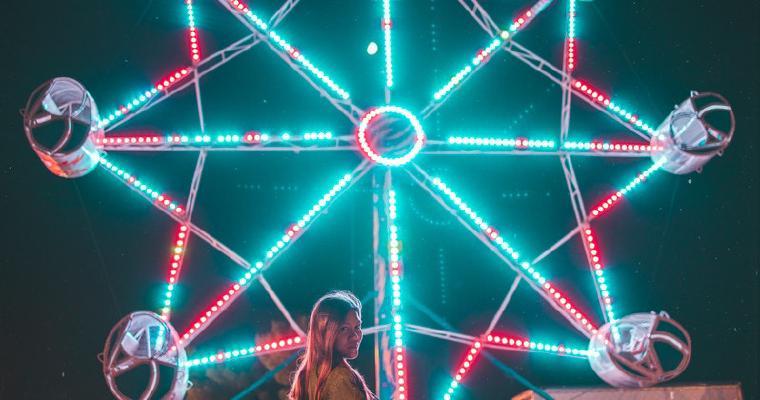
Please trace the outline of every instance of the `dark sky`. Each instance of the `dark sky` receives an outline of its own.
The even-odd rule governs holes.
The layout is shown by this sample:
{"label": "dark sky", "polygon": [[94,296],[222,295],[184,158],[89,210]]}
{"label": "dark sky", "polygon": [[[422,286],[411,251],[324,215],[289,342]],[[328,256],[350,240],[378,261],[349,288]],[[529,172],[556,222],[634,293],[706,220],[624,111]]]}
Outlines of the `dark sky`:
{"label": "dark sky", "polygon": [[[101,170],[71,181],[49,174],[26,142],[18,112],[35,86],[55,76],[72,76],[89,88],[103,114],[188,60],[182,1],[141,1],[15,2],[3,8],[0,108],[6,141],[0,148],[0,244],[0,333],[2,337],[0,398],[88,399],[109,397],[96,357],[112,325],[131,311],[158,309],[174,223]],[[675,383],[740,381],[748,399],[758,396],[758,115],[759,3],[735,0],[611,1],[578,2],[579,65],[576,74],[624,101],[655,126],[693,90],[721,92],[732,103],[737,119],[736,136],[724,155],[709,162],[702,173],[683,176],[660,173],[596,225],[621,314],[663,309],[688,329],[694,341],[691,366]],[[255,258],[341,174],[361,161],[357,154],[244,155],[212,153],[205,170],[194,220],[246,257]],[[407,273],[406,295],[421,302],[465,333],[478,334],[487,324],[514,276],[467,232],[402,175],[398,174],[399,212]],[[560,165],[555,158],[455,157],[419,157],[422,166],[444,178],[532,258],[573,227],[573,220]],[[351,125],[265,47],[258,46],[203,79],[207,130],[330,130],[336,133],[351,132]],[[371,290],[370,197],[367,178],[344,198],[266,275],[292,313],[302,316],[321,293],[334,288],[352,289],[362,298]],[[510,56],[498,54],[424,124],[430,138],[443,138],[452,133],[555,138],[559,125],[560,90]],[[488,40],[455,0],[448,0],[393,1],[396,103],[415,111]],[[381,43],[380,2],[302,1],[279,29],[351,92],[358,107],[366,108],[382,102],[382,59],[364,51],[371,40]],[[183,286],[178,291],[175,325],[181,331],[220,288],[240,273],[229,261],[197,240],[190,247]],[[267,333],[278,314],[261,288],[253,288],[197,342],[199,351],[214,351],[230,343],[250,343],[254,333]],[[586,342],[522,285],[497,330],[584,347]],[[412,375],[420,397],[439,396],[464,347],[409,335]],[[602,385],[585,362],[534,354],[498,354],[498,358],[540,386]],[[189,186],[196,154],[121,154],[111,156],[182,200]],[[589,206],[648,166],[647,160],[577,160],[575,170]],[[567,244],[541,264],[598,322],[599,318],[578,239]],[[198,128],[193,93],[185,91],[124,126],[123,130],[195,132]],[[561,63],[563,3],[557,3],[518,37],[519,41],[556,64]],[[197,10],[205,55],[247,34],[215,1],[200,1]],[[602,115],[575,101],[571,137],[637,140]],[[524,389],[484,361],[476,367],[460,398],[494,397],[493,393],[514,394]],[[505,25],[528,1],[481,1],[497,22]],[[262,373],[259,361],[249,360],[230,366],[242,388]],[[357,366],[371,377],[371,340],[366,340]],[[279,2],[266,0],[251,6],[263,16],[272,14]],[[408,321],[438,327],[422,313],[410,309]],[[201,386],[208,378],[198,372],[191,379]],[[221,388],[215,394],[221,398],[237,391]]]}

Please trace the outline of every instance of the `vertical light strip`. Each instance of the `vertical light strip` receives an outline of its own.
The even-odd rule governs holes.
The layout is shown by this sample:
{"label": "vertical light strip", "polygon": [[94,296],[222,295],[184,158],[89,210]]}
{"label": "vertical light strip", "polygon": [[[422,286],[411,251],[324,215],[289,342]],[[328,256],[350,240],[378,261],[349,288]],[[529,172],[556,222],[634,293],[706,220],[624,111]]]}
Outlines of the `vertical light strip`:
{"label": "vertical light strip", "polygon": [[160,207],[168,210],[177,215],[183,215],[185,210],[183,206],[173,200],[166,194],[158,191],[149,186],[134,175],[124,170],[115,164],[106,159],[103,155],[100,160],[101,165],[112,172],[121,179],[138,190],[146,194],[149,198],[153,199],[154,203]]}
{"label": "vertical light strip", "polygon": [[660,159],[647,169],[639,174],[623,188],[613,193],[591,210],[591,217],[594,218],[605,213],[614,207],[618,201],[643,182],[645,182],[652,173],[660,168],[666,161],[665,159]]}
{"label": "vertical light strip", "polygon": [[270,29],[267,23],[255,14],[243,3],[238,0],[227,0],[233,7],[251,20],[260,32],[281,49],[287,52],[293,60],[305,68],[321,81],[336,94],[346,101],[350,97],[349,93],[338,85],[328,76],[321,70],[315,66],[295,47],[290,43],[284,39],[275,31]]}
{"label": "vertical light strip", "polygon": [[[444,194],[459,210],[463,212],[476,227],[492,241],[494,242],[497,248],[505,252],[513,261],[518,262],[520,258],[520,254],[510,246],[499,233],[497,229],[492,226],[474,211],[453,191],[438,177],[431,179],[433,185]],[[566,313],[582,324],[587,331],[593,334],[597,330],[585,314],[579,311],[570,301],[566,296],[552,285],[550,281],[546,278],[528,262],[521,262],[520,265],[526,278],[536,284]]]}
{"label": "vertical light strip", "polygon": [[192,68],[186,67],[177,70],[157,83],[151,88],[147,90],[128,101],[123,105],[119,106],[118,109],[110,113],[104,118],[99,121],[99,127],[103,128],[120,119],[138,108],[148,102],[148,100],[154,97],[159,96],[161,92],[166,90],[183,80],[188,76]]}
{"label": "vertical light strip", "polygon": [[403,275],[402,259],[400,253],[400,244],[398,234],[398,228],[396,224],[397,212],[397,204],[395,191],[391,189],[388,194],[389,238],[388,244],[390,257],[390,278],[392,286],[392,297],[391,314],[393,319],[392,328],[392,336],[394,350],[392,362],[394,366],[396,382],[396,389],[393,398],[399,400],[404,400],[409,398],[408,389],[408,371],[406,368],[406,355],[403,338],[403,330],[401,290]]}
{"label": "vertical light strip", "polygon": [[607,142],[600,140],[596,140],[592,141],[565,141],[563,144],[564,149],[568,150],[579,151],[606,152],[614,153],[621,152],[650,153],[648,152],[663,150],[662,146],[652,146],[647,143],[631,143]]}
{"label": "vertical light strip", "polygon": [[569,0],[568,11],[568,27],[566,49],[567,52],[565,56],[568,72],[572,73],[574,71],[577,64],[577,53],[576,49],[577,45],[576,40],[575,24],[576,16],[576,0]]}
{"label": "vertical light strip", "polygon": [[583,230],[584,245],[589,257],[596,286],[601,297],[603,311],[606,315],[609,322],[613,322],[616,320],[612,305],[612,299],[610,296],[609,286],[604,273],[604,266],[595,232],[589,227]]}
{"label": "vertical light strip", "polygon": [[450,136],[447,140],[448,144],[481,147],[495,147],[499,148],[504,147],[520,149],[554,149],[556,143],[552,140],[535,140],[522,137],[512,138],[482,137],[456,136]]}
{"label": "vertical light strip", "polygon": [[200,61],[200,46],[193,7],[192,0],[185,0],[186,7],[187,11],[189,32],[189,44],[192,62],[196,63]]}
{"label": "vertical light strip", "polygon": [[649,125],[645,123],[634,113],[622,107],[608,96],[584,81],[573,79],[572,84],[573,89],[577,92],[608,109],[639,130],[649,134],[650,136],[655,134],[655,130]]}
{"label": "vertical light strip", "polygon": [[203,329],[220,314],[243,292],[247,289],[255,276],[263,269],[271,264],[276,255],[300,237],[300,235],[320,212],[338,196],[344,189],[348,188],[351,181],[361,171],[355,171],[354,173],[345,175],[326,193],[295,223],[289,226],[284,235],[266,251],[265,257],[261,260],[252,263],[252,267],[241,278],[218,297],[195,321],[191,326],[180,338],[180,344],[184,344]]}
{"label": "vertical light strip", "polygon": [[170,316],[174,290],[179,280],[189,237],[188,227],[185,225],[180,225],[175,235],[174,241],[171,252],[169,263],[169,273],[167,286],[163,302],[163,306],[161,310],[161,319],[168,321]]}
{"label": "vertical light strip", "polygon": [[383,18],[381,23],[384,36],[385,49],[384,47],[385,59],[386,85],[387,89],[393,87],[393,78],[391,36],[392,23],[390,5],[390,0],[383,0]]}

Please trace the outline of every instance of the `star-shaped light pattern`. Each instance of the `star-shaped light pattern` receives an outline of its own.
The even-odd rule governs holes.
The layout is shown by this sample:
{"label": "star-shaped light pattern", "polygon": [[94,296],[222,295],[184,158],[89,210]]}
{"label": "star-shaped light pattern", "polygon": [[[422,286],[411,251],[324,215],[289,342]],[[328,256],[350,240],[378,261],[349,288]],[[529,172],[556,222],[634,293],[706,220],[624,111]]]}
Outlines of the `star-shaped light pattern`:
{"label": "star-shaped light pattern", "polygon": [[[411,399],[415,382],[407,362],[407,332],[445,338],[438,330],[410,325],[403,312],[404,297],[403,272],[408,266],[403,263],[402,248],[404,230],[396,212],[405,199],[391,184],[401,171],[439,203],[501,261],[586,338],[596,333],[600,324],[616,320],[614,282],[610,282],[598,235],[590,223],[608,214],[665,163],[658,160],[588,211],[575,229],[532,261],[507,242],[504,232],[510,232],[509,226],[497,226],[476,210],[455,190],[456,182],[431,175],[414,161],[418,154],[479,152],[529,156],[538,153],[565,156],[647,157],[661,149],[647,141],[569,140],[562,137],[486,136],[473,132],[450,135],[445,141],[426,138],[423,122],[499,52],[513,54],[524,49],[514,39],[554,3],[550,0],[540,0],[518,12],[506,26],[497,25],[476,0],[460,1],[490,37],[481,49],[464,56],[465,64],[434,92],[428,106],[416,113],[390,103],[391,91],[406,83],[394,78],[392,40],[402,28],[393,22],[390,0],[383,0],[376,11],[384,46],[382,64],[386,105],[368,105],[366,111],[355,105],[347,89],[303,53],[293,41],[274,29],[298,3],[289,0],[267,21],[241,0],[218,0],[251,34],[215,53],[205,55],[200,42],[204,24],[190,0],[185,0],[190,65],[177,68],[144,91],[125,97],[130,99],[104,115],[97,125],[109,134],[96,140],[102,154],[98,163],[107,171],[176,222],[169,252],[166,292],[160,303],[161,318],[171,321],[173,293],[178,286],[190,237],[205,241],[242,268],[241,275],[209,303],[180,335],[179,345],[186,347],[257,280],[268,287],[261,273],[273,266],[281,254],[291,248],[336,201],[374,167],[387,170],[388,184],[383,191],[387,252],[380,256],[387,262],[390,286],[378,288],[388,293],[390,316],[384,325],[368,328],[367,333],[390,335],[389,348],[383,350],[390,358],[393,371],[391,398]],[[293,219],[257,259],[246,260],[192,221],[192,213],[207,151],[271,151],[353,151],[364,156],[355,168],[331,179],[333,184]],[[259,43],[264,43],[354,124],[355,134],[319,130],[303,132],[270,132],[265,130],[205,132],[201,101],[197,106],[202,130],[197,134],[111,132],[121,124],[192,85],[198,91],[202,76]],[[589,104],[644,140],[657,133],[653,127],[641,119],[626,103],[571,75],[579,66],[577,34],[578,5],[575,0],[567,0],[563,69],[542,59],[540,64],[561,72],[564,92]],[[185,204],[154,186],[148,179],[117,164],[107,152],[166,151],[198,151],[199,157]],[[599,321],[567,296],[567,291],[555,283],[539,262],[574,235],[582,240],[604,319]],[[439,393],[446,400],[453,398],[484,351],[525,351],[580,358],[587,357],[587,350],[563,343],[540,341],[506,332],[494,333],[491,328],[474,336],[456,335],[472,339],[460,363],[452,372],[450,385]],[[280,351],[290,351],[305,346],[306,337],[279,301],[275,301],[295,332],[290,336],[213,353],[191,354],[185,366],[194,368]],[[371,140],[371,122],[384,114],[396,114],[409,122],[410,145],[401,156],[384,156]],[[493,318],[496,323],[503,312],[501,308]],[[518,55],[520,62],[532,63]]]}

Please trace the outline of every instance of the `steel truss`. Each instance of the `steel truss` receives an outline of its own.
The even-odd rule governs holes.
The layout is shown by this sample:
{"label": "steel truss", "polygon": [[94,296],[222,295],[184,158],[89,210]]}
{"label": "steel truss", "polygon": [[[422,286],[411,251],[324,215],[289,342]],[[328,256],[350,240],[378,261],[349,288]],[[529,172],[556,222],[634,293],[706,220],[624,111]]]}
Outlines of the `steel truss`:
{"label": "steel truss", "polygon": [[[649,153],[638,151],[593,152],[566,148],[571,118],[571,99],[575,96],[620,124],[648,144],[650,137],[633,123],[625,120],[576,88],[566,57],[561,69],[514,41],[518,29],[510,32],[494,51],[504,51],[547,77],[562,88],[559,140],[559,148],[546,150],[522,149],[459,149],[444,141],[428,140],[424,154],[440,156],[459,155],[558,156],[563,170],[577,226],[529,262],[518,262],[491,228],[484,229],[458,204],[452,205],[458,198],[448,187],[413,162],[401,170],[456,219],[516,275],[486,331],[477,336],[429,328],[403,322],[394,327],[394,321],[380,315],[394,315],[404,305],[392,303],[391,287],[393,256],[387,249],[395,239],[387,235],[394,230],[395,206],[390,201],[393,184],[391,170],[363,161],[338,185],[333,187],[328,196],[315,205],[298,233],[288,230],[289,240],[279,241],[265,261],[258,263],[249,261],[191,221],[207,155],[211,152],[228,151],[276,152],[347,151],[356,152],[359,148],[353,135],[344,135],[319,143],[277,138],[267,143],[237,143],[222,145],[163,141],[148,145],[133,142],[105,143],[103,147],[108,152],[197,151],[198,156],[184,213],[166,207],[119,170],[106,166],[107,171],[192,234],[226,256],[246,273],[243,283],[235,283],[223,299],[211,304],[204,315],[182,335],[181,343],[184,347],[192,342],[247,289],[254,278],[262,285],[297,335],[306,336],[262,275],[326,211],[338,197],[371,171],[373,192],[373,246],[375,274],[374,327],[365,329],[365,334],[375,334],[375,381],[380,394],[382,381],[396,388],[387,394],[397,397],[400,384],[384,361],[391,352],[386,339],[393,330],[428,336],[481,348],[521,351],[540,351],[535,342],[496,337],[492,334],[518,286],[522,283],[531,288],[585,337],[591,337],[598,327],[578,311],[569,307],[570,302],[532,267],[577,235],[583,243],[592,277],[596,278],[592,250],[584,235],[590,236],[590,222],[595,218],[589,216],[572,164],[572,157],[581,156],[603,157],[649,157]],[[168,87],[122,118],[108,125],[106,130],[112,138],[115,129],[190,86],[194,87],[200,132],[206,134],[201,95],[201,78],[262,42],[353,124],[357,128],[365,111],[355,105],[351,99],[337,97],[289,52],[276,43],[270,31],[263,31],[260,24],[243,12],[239,1],[216,0],[252,33],[221,50],[209,55],[187,67],[190,78]],[[477,0],[457,0],[490,38],[504,37],[506,31],[499,27]],[[436,111],[479,70],[486,66],[487,62],[478,62],[442,97],[433,101],[418,113],[424,120]],[[272,29],[280,24],[300,1],[286,0],[267,23]],[[611,319],[598,279],[594,280],[605,323]],[[556,354],[584,359],[586,353],[564,351],[562,346],[547,346]],[[533,19],[552,2],[539,0],[528,16]],[[258,352],[257,355],[300,348],[301,344]],[[389,6],[385,0],[386,14],[383,18],[384,29],[390,29]],[[386,102],[390,102],[392,88],[384,87]],[[386,73],[390,74],[392,60],[388,51]],[[168,322],[171,313],[168,309],[162,315]],[[414,380],[406,374],[407,382]]]}

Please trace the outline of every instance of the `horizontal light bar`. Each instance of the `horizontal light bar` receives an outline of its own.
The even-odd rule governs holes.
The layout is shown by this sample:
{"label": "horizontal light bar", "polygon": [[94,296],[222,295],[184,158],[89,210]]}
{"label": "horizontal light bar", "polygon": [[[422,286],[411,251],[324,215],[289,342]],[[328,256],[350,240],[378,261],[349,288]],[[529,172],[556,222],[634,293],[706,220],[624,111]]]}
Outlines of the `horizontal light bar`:
{"label": "horizontal light bar", "polygon": [[166,135],[154,134],[131,134],[109,135],[105,137],[96,139],[96,144],[113,148],[123,147],[168,145],[173,146],[193,146],[197,145],[218,146],[259,145],[269,143],[287,142],[292,143],[305,142],[314,143],[322,141],[330,141],[335,138],[332,133],[324,131],[314,132],[307,132],[296,135],[286,132],[276,135],[254,131],[243,133],[199,134],[195,135],[175,134]]}
{"label": "horizontal light bar", "polygon": [[552,140],[537,140],[524,138],[520,137],[516,138],[475,137],[455,136],[451,136],[446,140],[450,144],[483,147],[503,147],[521,149],[555,149],[555,142]]}
{"label": "horizontal light bar", "polygon": [[652,146],[646,143],[622,143],[598,141],[565,141],[563,144],[563,148],[567,150],[582,151],[615,152],[633,152],[650,153],[648,152],[663,150],[662,146]]}

